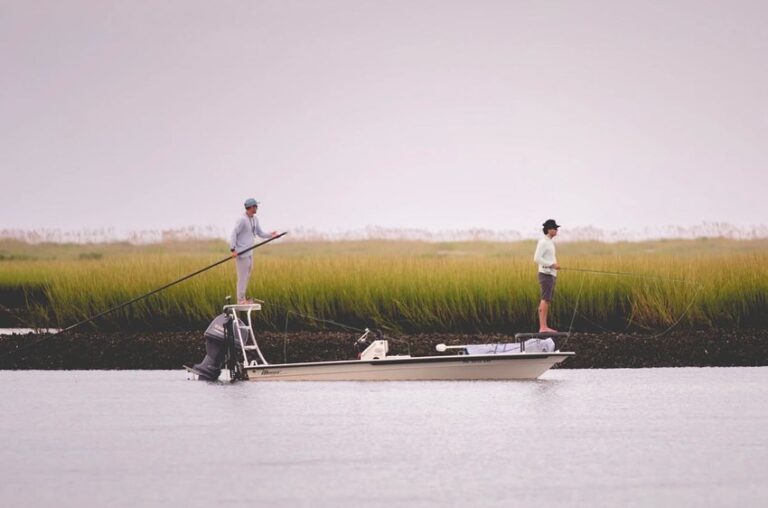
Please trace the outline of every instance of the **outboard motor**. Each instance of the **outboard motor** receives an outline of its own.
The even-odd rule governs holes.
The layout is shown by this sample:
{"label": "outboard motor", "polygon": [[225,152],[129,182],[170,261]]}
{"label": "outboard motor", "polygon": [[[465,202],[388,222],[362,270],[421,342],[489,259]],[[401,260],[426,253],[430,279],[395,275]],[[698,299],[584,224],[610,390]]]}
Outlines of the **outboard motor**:
{"label": "outboard motor", "polygon": [[233,317],[225,313],[223,313],[214,318],[204,333],[206,355],[202,362],[191,367],[197,373],[199,380],[212,381],[218,380],[227,355],[228,341],[233,336],[232,329]]}

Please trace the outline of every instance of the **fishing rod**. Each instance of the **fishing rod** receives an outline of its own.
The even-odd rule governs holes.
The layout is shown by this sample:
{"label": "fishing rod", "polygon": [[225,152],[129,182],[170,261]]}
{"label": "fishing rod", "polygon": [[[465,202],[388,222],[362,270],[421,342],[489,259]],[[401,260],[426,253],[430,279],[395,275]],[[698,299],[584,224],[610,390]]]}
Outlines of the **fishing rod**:
{"label": "fishing rod", "polygon": [[[650,279],[682,283],[692,285],[695,289],[694,293],[683,312],[669,327],[662,331],[653,335],[649,338],[656,338],[666,334],[678,325],[689,312],[702,288],[701,284],[695,281],[636,273],[628,272],[621,272],[561,267],[559,270],[563,270],[567,271],[596,274],[600,275],[621,276]],[[583,275],[577,296],[569,328],[569,334],[573,326],[576,315],[578,311],[578,306],[584,283],[584,277]],[[594,322],[590,321],[593,324],[601,327]]]}
{"label": "fishing rod", "polygon": [[586,269],[565,267],[561,267],[557,271],[566,271],[597,274],[602,275],[621,276],[639,278],[660,280],[674,282],[678,282],[687,284],[698,285],[695,281],[657,276],[638,273],[626,272],[607,271],[590,269]]}
{"label": "fishing rod", "polygon": [[226,262],[236,257],[251,251],[273,241],[285,236],[288,232],[283,232],[248,248],[236,253],[236,255],[231,255],[210,265],[144,294],[131,299],[95,315],[67,327],[49,336],[51,338],[63,334],[80,326],[91,322],[101,317],[109,314],[141,300],[145,299],[164,290],[198,275]]}
{"label": "fishing rod", "polygon": [[346,330],[358,332],[362,333],[366,330],[328,319],[318,318],[318,317],[301,313],[280,305],[271,304],[274,306],[286,310],[286,324],[285,328],[287,333],[287,326],[289,317],[291,314],[310,320],[324,323],[334,325],[338,327]]}
{"label": "fishing rod", "polygon": [[32,326],[16,314],[17,313],[0,303],[0,310],[6,313],[15,319],[19,323],[25,327],[32,329],[36,327]]}

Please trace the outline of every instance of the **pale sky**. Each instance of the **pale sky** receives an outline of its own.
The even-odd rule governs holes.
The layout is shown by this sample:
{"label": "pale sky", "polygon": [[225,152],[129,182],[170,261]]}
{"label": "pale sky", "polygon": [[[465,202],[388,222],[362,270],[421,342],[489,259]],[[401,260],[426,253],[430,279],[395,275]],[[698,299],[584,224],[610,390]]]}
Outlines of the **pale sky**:
{"label": "pale sky", "polygon": [[0,0],[0,228],[112,228],[120,230],[212,225],[229,229],[247,196],[261,200],[259,215],[265,229],[309,228],[338,231],[377,226],[435,230],[477,228],[534,232],[546,217],[570,226],[632,229],[722,221],[744,226],[768,223],[768,64],[768,5],[763,1],[415,1],[80,1]]}

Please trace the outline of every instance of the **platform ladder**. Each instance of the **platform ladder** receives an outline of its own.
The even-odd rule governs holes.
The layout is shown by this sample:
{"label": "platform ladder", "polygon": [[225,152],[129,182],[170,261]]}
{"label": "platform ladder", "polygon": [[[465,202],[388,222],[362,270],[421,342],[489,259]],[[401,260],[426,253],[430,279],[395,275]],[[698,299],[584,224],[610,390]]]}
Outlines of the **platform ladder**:
{"label": "platform ladder", "polygon": [[[252,312],[261,310],[261,303],[246,304],[226,305],[223,309],[233,317],[233,327],[235,339],[240,346],[243,354],[243,366],[268,365],[257,343],[253,329],[252,322]],[[249,361],[248,356],[248,351],[255,351],[258,358]],[[246,319],[244,325],[239,318],[238,312],[244,313]]]}

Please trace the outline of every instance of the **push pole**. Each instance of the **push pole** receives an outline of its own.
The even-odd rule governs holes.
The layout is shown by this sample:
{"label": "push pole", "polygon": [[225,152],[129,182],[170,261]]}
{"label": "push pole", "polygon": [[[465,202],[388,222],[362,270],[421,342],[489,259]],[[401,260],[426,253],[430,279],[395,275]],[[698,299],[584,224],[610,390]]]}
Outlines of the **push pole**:
{"label": "push pole", "polygon": [[[84,324],[86,324],[120,309],[151,296],[182,282],[233,259],[231,255],[210,265],[144,294],[136,297],[88,318],[69,326],[48,337],[54,337],[72,330]],[[282,237],[288,233],[283,232],[237,253],[237,256],[244,254]]]}

